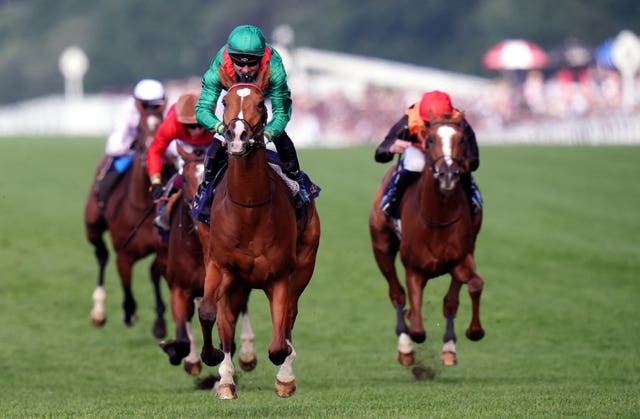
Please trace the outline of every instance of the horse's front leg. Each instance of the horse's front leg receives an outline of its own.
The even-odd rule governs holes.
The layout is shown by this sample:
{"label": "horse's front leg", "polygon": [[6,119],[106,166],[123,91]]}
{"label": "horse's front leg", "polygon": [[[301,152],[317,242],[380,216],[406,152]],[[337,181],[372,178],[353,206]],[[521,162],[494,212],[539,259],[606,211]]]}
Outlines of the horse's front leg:
{"label": "horse's front leg", "polygon": [[[232,354],[236,323],[238,311],[234,310],[232,300],[238,297],[237,294],[243,292],[238,290],[231,291],[229,290],[220,290],[218,302],[218,331],[220,336],[224,358],[219,368],[220,381],[215,385],[216,395],[217,399],[233,399],[237,398],[237,394],[236,387],[233,376],[235,372],[235,368],[232,361]],[[231,296],[230,291],[237,295]]]}
{"label": "horse's front leg", "polygon": [[132,275],[132,269],[134,261],[130,256],[120,253],[117,257],[117,266],[124,295],[122,308],[124,309],[123,323],[127,326],[131,327],[136,323],[137,319],[135,315],[137,304],[133,296],[131,287]]}
{"label": "horse's front leg", "polygon": [[191,344],[191,339],[189,335],[188,326],[193,313],[193,304],[192,294],[188,291],[183,289],[174,284],[171,289],[170,303],[173,317],[175,323],[176,331],[175,340],[169,340],[160,344],[160,346],[169,357],[169,360],[172,365],[179,365],[184,357],[190,354]]}
{"label": "horse's front leg", "polygon": [[481,325],[479,312],[480,308],[480,299],[482,292],[484,283],[481,277],[477,274],[476,269],[475,262],[472,255],[468,254],[462,263],[454,269],[454,275],[467,284],[468,292],[471,298],[472,304],[472,317],[469,328],[466,331],[467,338],[473,341],[477,341],[483,338],[485,334],[485,332]]}
{"label": "horse's front leg", "polygon": [[425,281],[422,275],[416,272],[411,269],[407,269],[406,277],[407,279],[407,289],[409,296],[410,307],[407,316],[409,320],[409,334],[412,340],[417,343],[423,343],[426,339],[426,332],[424,328],[421,310],[423,295],[423,290],[425,285]]}
{"label": "horse's front leg", "polygon": [[213,262],[209,261],[206,265],[206,271],[204,293],[198,309],[198,313],[203,337],[203,345],[201,353],[201,359],[206,365],[213,366],[217,365],[223,360],[223,353],[213,347],[212,330],[216,320],[217,312],[216,301],[218,288],[221,281],[221,273],[219,269]]}
{"label": "horse's front leg", "polygon": [[150,277],[152,284],[155,299],[156,317],[152,331],[153,335],[158,339],[163,339],[166,335],[166,323],[164,317],[166,307],[161,294],[161,284],[162,274],[157,257],[156,257],[150,267]]}
{"label": "horse's front leg", "polygon": [[290,354],[291,348],[286,341],[288,327],[290,296],[287,277],[274,281],[272,286],[267,288],[266,292],[270,303],[270,308],[272,320],[272,337],[268,351],[271,362],[276,365],[280,365],[284,362],[286,357]]}

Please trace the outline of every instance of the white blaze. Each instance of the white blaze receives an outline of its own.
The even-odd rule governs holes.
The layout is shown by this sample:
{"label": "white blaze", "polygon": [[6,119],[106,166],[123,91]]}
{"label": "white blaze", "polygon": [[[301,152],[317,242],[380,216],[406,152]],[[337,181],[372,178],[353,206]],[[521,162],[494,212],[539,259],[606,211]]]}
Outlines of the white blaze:
{"label": "white blaze", "polygon": [[452,154],[451,139],[455,132],[453,128],[449,126],[443,126],[438,129],[438,135],[442,138],[442,143],[443,155],[446,163],[449,167],[452,163]]}

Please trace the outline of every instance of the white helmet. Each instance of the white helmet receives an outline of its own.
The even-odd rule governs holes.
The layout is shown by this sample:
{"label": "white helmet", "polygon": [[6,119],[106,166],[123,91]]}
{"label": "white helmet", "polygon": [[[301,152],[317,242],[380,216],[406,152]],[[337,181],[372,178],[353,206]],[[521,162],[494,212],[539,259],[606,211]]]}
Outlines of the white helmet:
{"label": "white helmet", "polygon": [[136,84],[133,94],[134,98],[148,103],[152,105],[160,105],[166,102],[165,90],[163,86],[159,81],[152,79],[143,79]]}

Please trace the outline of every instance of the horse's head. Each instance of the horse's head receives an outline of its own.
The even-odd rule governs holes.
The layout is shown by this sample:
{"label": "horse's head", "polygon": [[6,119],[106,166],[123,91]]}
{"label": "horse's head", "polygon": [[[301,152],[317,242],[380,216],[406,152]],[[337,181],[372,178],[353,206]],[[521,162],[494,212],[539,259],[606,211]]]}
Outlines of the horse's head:
{"label": "horse's head", "polygon": [[194,146],[182,141],[178,141],[177,150],[179,156],[182,161],[183,195],[190,200],[195,194],[199,185],[202,180],[204,172],[204,161],[206,149]]}
{"label": "horse's head", "polygon": [[267,112],[261,87],[264,83],[265,77],[269,78],[269,68],[268,66],[260,73],[255,83],[234,83],[223,71],[219,71],[223,86],[228,90],[222,101],[224,108],[223,121],[225,128],[224,136],[227,144],[228,153],[233,156],[242,156],[247,154],[256,147],[264,146],[263,131],[267,121]]}
{"label": "horse's head", "polygon": [[146,152],[152,141],[159,127],[163,120],[163,112],[166,105],[149,105],[145,106],[137,100],[136,105],[140,113],[140,118],[136,137],[134,145],[137,154],[140,155],[143,162],[146,160]]}
{"label": "horse's head", "polygon": [[461,173],[467,170],[467,165],[464,160],[465,150],[464,124],[465,122],[464,113],[454,109],[452,113],[444,113],[438,118],[431,117],[429,122],[427,122],[427,133],[425,143],[426,160],[430,171],[438,182],[440,190],[445,193],[453,190],[457,184]]}

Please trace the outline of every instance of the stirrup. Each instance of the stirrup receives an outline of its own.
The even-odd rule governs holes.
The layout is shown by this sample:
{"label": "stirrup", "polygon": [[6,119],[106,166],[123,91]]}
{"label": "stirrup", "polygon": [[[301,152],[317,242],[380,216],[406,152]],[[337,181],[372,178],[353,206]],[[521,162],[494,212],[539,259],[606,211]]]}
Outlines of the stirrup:
{"label": "stirrup", "polygon": [[166,214],[166,208],[164,212],[156,216],[153,221],[154,226],[166,232],[170,231],[170,226],[168,218]]}

